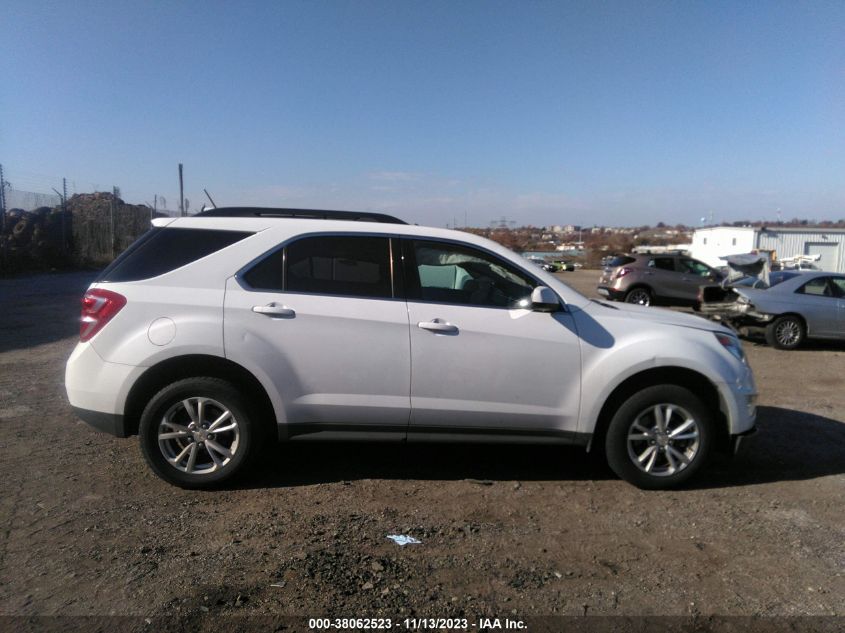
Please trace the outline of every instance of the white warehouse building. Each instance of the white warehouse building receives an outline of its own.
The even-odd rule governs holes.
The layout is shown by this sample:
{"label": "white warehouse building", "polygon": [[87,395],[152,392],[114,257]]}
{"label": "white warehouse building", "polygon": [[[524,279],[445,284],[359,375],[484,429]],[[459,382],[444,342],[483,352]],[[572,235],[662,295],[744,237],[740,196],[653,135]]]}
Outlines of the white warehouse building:
{"label": "white warehouse building", "polygon": [[734,254],[754,252],[768,252],[774,260],[806,255],[819,257],[815,263],[820,269],[830,272],[845,272],[845,229],[825,229],[817,227],[806,228],[800,227],[731,227],[724,226],[698,229],[694,231],[690,251],[691,256],[713,267],[723,266],[725,262],[720,257]]}

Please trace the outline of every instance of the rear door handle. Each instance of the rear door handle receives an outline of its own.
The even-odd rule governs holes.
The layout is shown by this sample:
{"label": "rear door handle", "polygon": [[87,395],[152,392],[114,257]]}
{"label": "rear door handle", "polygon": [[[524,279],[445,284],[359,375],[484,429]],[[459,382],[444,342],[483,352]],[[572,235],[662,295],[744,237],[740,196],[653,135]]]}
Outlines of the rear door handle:
{"label": "rear door handle", "polygon": [[252,311],[257,313],[266,315],[271,317],[290,318],[294,318],[296,314],[294,310],[281,305],[273,303],[262,306],[253,306]]}
{"label": "rear door handle", "polygon": [[428,322],[419,322],[418,327],[422,329],[444,334],[455,334],[459,332],[459,328],[456,326],[438,318],[436,318]]}

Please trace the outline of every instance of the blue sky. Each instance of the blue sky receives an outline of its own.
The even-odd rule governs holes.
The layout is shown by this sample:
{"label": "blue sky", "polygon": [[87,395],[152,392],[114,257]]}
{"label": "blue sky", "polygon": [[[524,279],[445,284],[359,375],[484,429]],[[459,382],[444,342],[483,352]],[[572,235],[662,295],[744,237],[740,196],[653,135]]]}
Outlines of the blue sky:
{"label": "blue sky", "polygon": [[127,202],[149,202],[157,192],[178,208],[177,163],[185,163],[186,194],[195,208],[203,203],[205,186],[218,203],[382,210],[418,223],[484,226],[505,215],[521,224],[590,224],[693,223],[711,212],[717,221],[800,217],[837,219],[845,216],[845,2],[596,2],[99,2],[48,3],[5,0],[0,23],[0,162],[16,188],[47,190],[66,175],[79,192],[119,185]]}

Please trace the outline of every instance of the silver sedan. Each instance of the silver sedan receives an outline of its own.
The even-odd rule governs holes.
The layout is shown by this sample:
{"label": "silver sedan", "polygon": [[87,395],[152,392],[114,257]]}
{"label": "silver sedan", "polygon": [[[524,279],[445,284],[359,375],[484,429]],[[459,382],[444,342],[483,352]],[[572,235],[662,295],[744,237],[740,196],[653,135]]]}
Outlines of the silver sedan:
{"label": "silver sedan", "polygon": [[704,302],[701,306],[703,312],[737,327],[764,327],[767,343],[779,349],[796,349],[806,338],[831,339],[845,339],[845,274],[814,272],[783,271],[771,274],[771,284],[768,288],[733,286],[729,294],[717,301]]}

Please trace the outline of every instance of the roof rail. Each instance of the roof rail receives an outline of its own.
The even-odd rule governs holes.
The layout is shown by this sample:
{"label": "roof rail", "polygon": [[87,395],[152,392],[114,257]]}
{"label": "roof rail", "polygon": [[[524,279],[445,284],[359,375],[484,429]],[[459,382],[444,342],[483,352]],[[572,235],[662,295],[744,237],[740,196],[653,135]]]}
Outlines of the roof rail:
{"label": "roof rail", "polygon": [[222,207],[203,211],[192,217],[268,217],[314,219],[323,219],[371,222],[395,224],[408,224],[395,217],[380,213],[345,211],[254,207]]}

